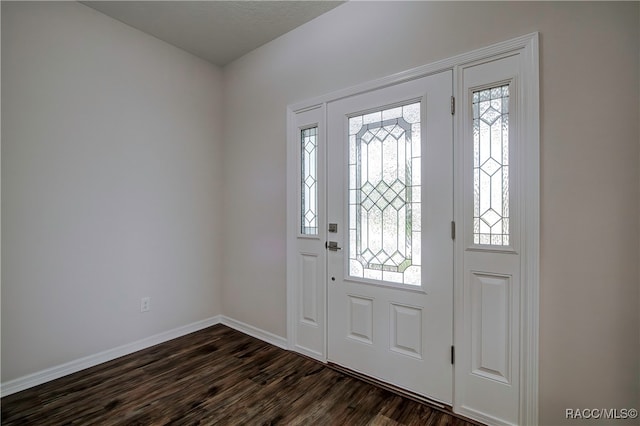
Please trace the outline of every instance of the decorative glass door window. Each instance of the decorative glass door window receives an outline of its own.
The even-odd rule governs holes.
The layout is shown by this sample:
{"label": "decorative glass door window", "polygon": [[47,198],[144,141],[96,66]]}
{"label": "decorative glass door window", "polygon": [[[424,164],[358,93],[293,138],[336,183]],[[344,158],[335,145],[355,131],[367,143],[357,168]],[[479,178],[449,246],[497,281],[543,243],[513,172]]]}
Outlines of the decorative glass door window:
{"label": "decorative glass door window", "polygon": [[301,230],[301,234],[306,235],[318,235],[318,206],[317,165],[317,148],[318,126],[301,130]]}
{"label": "decorative glass door window", "polygon": [[348,119],[349,136],[349,275],[354,277],[421,286],[421,149],[420,101],[406,105],[390,108],[352,117]]}
{"label": "decorative glass door window", "polygon": [[502,86],[473,92],[472,105],[473,115],[474,195],[473,240],[474,244],[506,246],[510,244],[509,215],[509,85]]}

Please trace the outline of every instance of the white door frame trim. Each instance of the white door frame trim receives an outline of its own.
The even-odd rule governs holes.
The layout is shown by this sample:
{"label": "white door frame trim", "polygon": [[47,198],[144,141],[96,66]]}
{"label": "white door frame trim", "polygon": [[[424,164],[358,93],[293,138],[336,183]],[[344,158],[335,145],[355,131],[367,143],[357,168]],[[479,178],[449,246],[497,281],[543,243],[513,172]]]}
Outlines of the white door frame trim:
{"label": "white door frame trim", "polygon": [[[522,75],[524,95],[522,116],[527,117],[524,131],[519,134],[523,137],[522,146],[526,160],[521,166],[523,181],[521,199],[521,238],[522,262],[521,267],[520,344],[520,392],[519,425],[533,425],[538,424],[539,338],[539,270],[540,205],[539,75],[538,33],[536,32],[379,79],[289,105],[287,111],[287,264],[286,272],[287,288],[287,338],[289,350],[300,351],[296,346],[296,311],[294,307],[298,298],[295,243],[298,218],[297,193],[298,189],[298,138],[296,132],[295,118],[297,113],[321,107],[323,116],[326,116],[326,103],[447,70],[454,70],[454,96],[460,100],[459,74],[465,66],[511,54],[520,54],[523,61]],[[460,238],[455,242],[454,275],[454,344],[461,338],[459,329],[463,319],[462,305],[462,242]],[[454,214],[456,222],[461,223],[463,194],[457,181],[454,196]],[[463,114],[455,114],[454,119],[454,150],[459,151],[462,144],[460,128]],[[457,151],[453,169],[457,175],[462,166]],[[326,363],[327,354],[325,342],[323,353],[312,356]],[[324,326],[326,343],[326,320]],[[319,309],[326,310],[326,304]]]}

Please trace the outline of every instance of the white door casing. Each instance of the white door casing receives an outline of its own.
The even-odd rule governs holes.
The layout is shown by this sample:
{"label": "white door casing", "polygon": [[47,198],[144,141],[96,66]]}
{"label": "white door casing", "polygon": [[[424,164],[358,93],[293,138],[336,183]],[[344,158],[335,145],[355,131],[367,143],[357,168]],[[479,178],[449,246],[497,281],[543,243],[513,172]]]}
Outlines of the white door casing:
{"label": "white door casing", "polygon": [[[328,146],[328,222],[338,224],[338,233],[329,233],[328,240],[337,242],[342,249],[328,252],[328,360],[332,362],[446,404],[452,403],[452,367],[451,363],[453,291],[453,245],[450,229],[453,212],[453,147],[450,101],[452,93],[452,71],[444,72],[332,102],[327,106]],[[422,285],[395,284],[388,280],[401,278],[421,270]],[[411,125],[402,118],[390,118],[410,109],[418,121],[412,132]],[[356,139],[363,146],[362,167],[356,166]],[[373,224],[377,219],[389,229],[386,236]],[[363,228],[358,239],[355,230],[361,219]],[[350,138],[350,121],[359,121]],[[401,261],[422,266],[396,267]],[[411,252],[415,257],[421,245],[421,257],[411,259]],[[368,252],[374,259],[369,263],[364,257]],[[371,269],[362,269],[364,264],[374,264]],[[374,167],[372,158],[383,162]],[[357,174],[360,185],[353,185]],[[362,139],[355,137],[359,129]],[[369,217],[369,233],[365,223]],[[394,238],[385,238],[397,232]],[[363,199],[360,205],[355,198]],[[366,124],[369,117],[374,121]]]}
{"label": "white door casing", "polygon": [[[317,122],[320,144],[325,143],[327,104],[346,98],[402,83],[447,70],[453,71],[456,112],[454,116],[454,217],[457,224],[457,237],[454,243],[453,341],[456,349],[453,388],[453,411],[489,424],[511,424],[534,425],[538,423],[538,326],[539,260],[539,111],[538,33],[533,33],[397,74],[288,106],[287,183],[287,279],[288,341],[290,349],[326,362],[327,358],[327,269],[314,269],[316,277],[307,283],[306,295],[315,294],[312,298],[303,298],[300,257],[312,252],[302,247],[300,241],[316,240],[317,263],[327,254],[323,243],[330,239],[327,231],[326,200],[319,199],[319,238],[299,239],[300,173],[300,128]],[[471,218],[468,169],[470,115],[468,91],[510,81],[514,101],[511,106],[513,139],[511,162],[511,212],[516,222],[511,228],[515,237],[511,245],[512,253],[469,245]],[[473,75],[484,66],[507,57],[515,57],[516,67],[506,78],[498,66],[494,75],[484,72],[486,78],[472,82]],[[318,314],[315,328],[304,322],[301,312],[312,307]],[[485,352],[496,342],[510,352]],[[508,391],[501,400],[500,385]],[[318,172],[326,173],[326,164]],[[315,284],[316,292],[309,291]]]}

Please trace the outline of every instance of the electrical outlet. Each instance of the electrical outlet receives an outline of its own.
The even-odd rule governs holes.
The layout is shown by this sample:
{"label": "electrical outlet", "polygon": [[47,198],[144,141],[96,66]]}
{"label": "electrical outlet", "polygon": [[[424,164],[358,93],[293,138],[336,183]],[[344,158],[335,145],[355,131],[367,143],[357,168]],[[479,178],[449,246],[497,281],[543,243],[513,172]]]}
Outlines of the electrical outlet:
{"label": "electrical outlet", "polygon": [[142,298],[141,299],[140,308],[140,312],[145,312],[150,311],[151,307],[150,305],[151,301],[151,298],[149,297],[144,297]]}

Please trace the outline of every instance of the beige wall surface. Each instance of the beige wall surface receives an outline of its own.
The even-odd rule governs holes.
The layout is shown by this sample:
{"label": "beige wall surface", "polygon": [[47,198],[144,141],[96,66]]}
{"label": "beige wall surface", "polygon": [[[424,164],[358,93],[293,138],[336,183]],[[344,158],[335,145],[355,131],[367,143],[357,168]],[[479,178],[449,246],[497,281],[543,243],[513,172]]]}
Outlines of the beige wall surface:
{"label": "beige wall surface", "polygon": [[225,241],[222,298],[224,314],[282,336],[286,335],[285,241],[286,157],[285,111],[286,105],[539,30],[540,34],[541,111],[540,417],[542,425],[577,424],[564,418],[566,408],[640,408],[639,272],[640,202],[639,191],[639,66],[640,44],[637,3],[413,2],[349,2],[239,59],[224,69]]}
{"label": "beige wall surface", "polygon": [[[221,140],[221,70],[188,54],[77,3],[2,3],[2,378],[3,382],[220,314]],[[140,297],[151,296],[151,312],[140,314]]]}

